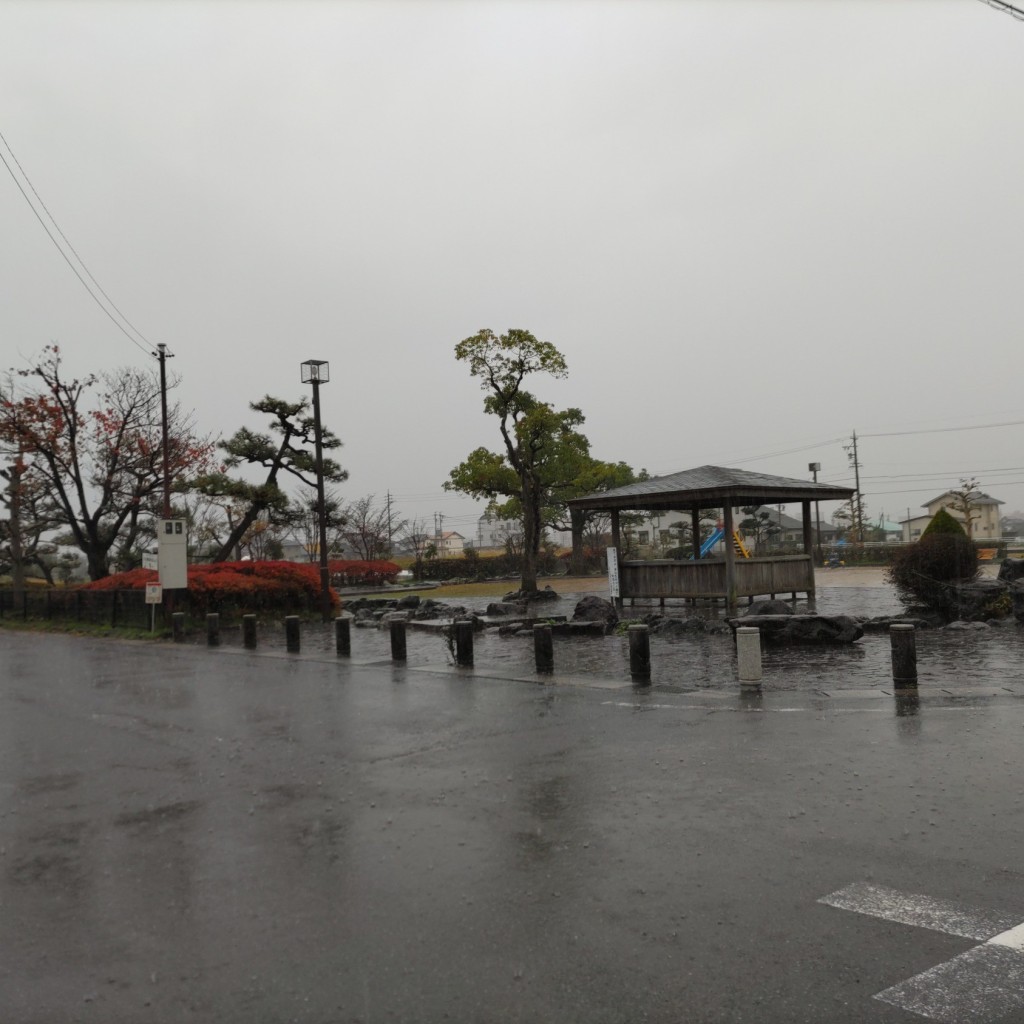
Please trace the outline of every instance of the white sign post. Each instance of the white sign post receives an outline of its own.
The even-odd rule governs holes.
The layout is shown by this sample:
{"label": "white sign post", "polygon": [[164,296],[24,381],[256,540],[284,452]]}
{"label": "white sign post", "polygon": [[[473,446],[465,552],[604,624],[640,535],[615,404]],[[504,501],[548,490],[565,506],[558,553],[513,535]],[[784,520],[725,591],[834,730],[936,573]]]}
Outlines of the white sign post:
{"label": "white sign post", "polygon": [[620,587],[619,570],[617,548],[613,547],[607,547],[607,561],[609,588],[609,596],[614,601],[620,597]]}
{"label": "white sign post", "polygon": [[145,599],[146,603],[151,606],[151,632],[155,631],[155,609],[156,605],[162,603],[162,586],[158,583],[146,583]]}

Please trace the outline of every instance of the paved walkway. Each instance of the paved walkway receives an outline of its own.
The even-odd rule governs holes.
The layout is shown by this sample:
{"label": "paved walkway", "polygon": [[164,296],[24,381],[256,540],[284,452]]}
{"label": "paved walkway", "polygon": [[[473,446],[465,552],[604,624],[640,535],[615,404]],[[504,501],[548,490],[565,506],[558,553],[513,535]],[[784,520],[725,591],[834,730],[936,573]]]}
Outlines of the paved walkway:
{"label": "paved walkway", "polygon": [[813,694],[638,695],[622,684],[560,678],[548,685],[456,670],[355,666],[322,655],[298,657],[3,633],[0,639],[0,1020],[6,1022],[441,1022],[748,1022],[762,1024],[1023,1020],[1019,926],[1024,920],[1019,763],[1024,703],[1010,691],[961,699],[925,691],[917,708],[875,691],[825,700]]}

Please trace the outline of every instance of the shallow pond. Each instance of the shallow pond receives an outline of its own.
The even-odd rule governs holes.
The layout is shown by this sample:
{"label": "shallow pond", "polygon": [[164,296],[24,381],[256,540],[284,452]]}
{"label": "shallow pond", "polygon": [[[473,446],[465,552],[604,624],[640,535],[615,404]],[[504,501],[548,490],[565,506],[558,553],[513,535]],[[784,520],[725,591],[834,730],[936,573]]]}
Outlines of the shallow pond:
{"label": "shallow pond", "polygon": [[[1009,686],[1020,682],[1024,663],[1024,631],[1011,620],[1004,625],[973,630],[920,630],[917,635],[919,682],[952,689],[980,686]],[[793,646],[764,649],[763,690],[838,691],[891,686],[890,648],[887,633],[870,633],[854,644],[838,646]],[[668,693],[712,690],[736,686],[735,653],[730,633],[651,638],[652,685]],[[595,681],[629,680],[628,639],[620,634],[604,637],[554,637],[556,676],[592,677]],[[494,628],[475,634],[474,655],[476,672],[485,673],[490,666],[500,676],[534,677],[533,645],[529,636],[500,636]],[[863,617],[899,614],[902,610],[890,587],[836,588],[821,589],[815,609],[822,614],[848,614]],[[407,634],[407,662],[410,668],[449,665],[454,661],[443,635],[410,627]],[[390,660],[390,639],[388,629],[351,628],[353,663]],[[334,629],[317,623],[302,624],[302,654],[334,655]],[[262,625],[259,645],[265,650],[284,647],[283,626]],[[580,595],[568,594],[543,606],[546,614],[571,616]],[[624,608],[623,618],[640,618],[647,613],[660,611],[656,603]],[[238,629],[224,630],[225,645],[240,645]],[[720,607],[697,610],[705,618],[723,617]],[[666,608],[670,615],[686,615],[685,607]],[[796,604],[798,613],[810,610],[805,600]]]}

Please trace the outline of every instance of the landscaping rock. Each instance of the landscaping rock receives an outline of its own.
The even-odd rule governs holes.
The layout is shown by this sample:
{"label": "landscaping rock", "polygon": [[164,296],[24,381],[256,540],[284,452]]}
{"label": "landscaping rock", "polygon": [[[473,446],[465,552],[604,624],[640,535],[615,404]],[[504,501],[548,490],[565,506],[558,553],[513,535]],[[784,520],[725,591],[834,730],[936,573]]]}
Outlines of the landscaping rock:
{"label": "landscaping rock", "polygon": [[955,620],[944,627],[949,630],[966,631],[983,630],[989,628],[986,622],[980,621]]}
{"label": "landscaping rock", "polygon": [[671,637],[704,634],[708,632],[708,624],[705,619],[696,616],[688,618],[657,617],[649,624],[651,633],[664,637]]}
{"label": "landscaping rock", "polygon": [[888,632],[891,625],[898,624],[912,625],[916,628],[921,629],[931,628],[940,624],[937,620],[919,617],[905,616],[880,616],[868,619],[859,620],[861,625],[865,632]]}
{"label": "landscaping rock", "polygon": [[1002,581],[1009,584],[1015,582],[1024,578],[1024,559],[1011,558],[1007,557],[1002,562],[998,574],[998,580]]}
{"label": "landscaping rock", "polygon": [[1012,603],[1003,600],[1009,593],[1009,584],[997,579],[981,579],[966,583],[952,586],[952,597],[953,611],[957,619],[969,621],[981,621],[993,617],[999,617],[1000,605],[1004,605],[1003,614],[1009,614],[1012,609]]}
{"label": "landscaping rock", "polygon": [[854,642],[863,636],[864,630],[858,621],[847,615],[829,616],[802,614],[746,616],[726,620],[732,629],[754,626],[760,629],[762,638],[767,642],[775,644],[842,644]]}
{"label": "landscaping rock", "polygon": [[1024,579],[1010,584],[1008,591],[1012,604],[1012,609],[1013,615],[1018,622],[1024,622]]}
{"label": "landscaping rock", "polygon": [[620,621],[616,608],[610,601],[594,595],[589,595],[582,598],[577,604],[572,617],[573,622],[601,623],[606,631],[610,631]]}
{"label": "landscaping rock", "polygon": [[487,605],[485,614],[492,617],[511,616],[516,615],[521,616],[527,613],[526,603],[504,600],[501,602],[493,602]]}
{"label": "landscaping rock", "polygon": [[744,617],[748,617],[758,615],[791,615],[795,614],[792,606],[784,601],[776,600],[765,600],[758,601],[749,606],[748,610],[744,613]]}
{"label": "landscaping rock", "polygon": [[533,591],[525,591],[519,590],[505,595],[503,599],[503,603],[514,603],[557,600],[559,596],[550,586],[546,586],[543,590]]}
{"label": "landscaping rock", "polygon": [[407,595],[397,600],[395,607],[398,609],[415,609],[421,604],[421,598],[417,595]]}

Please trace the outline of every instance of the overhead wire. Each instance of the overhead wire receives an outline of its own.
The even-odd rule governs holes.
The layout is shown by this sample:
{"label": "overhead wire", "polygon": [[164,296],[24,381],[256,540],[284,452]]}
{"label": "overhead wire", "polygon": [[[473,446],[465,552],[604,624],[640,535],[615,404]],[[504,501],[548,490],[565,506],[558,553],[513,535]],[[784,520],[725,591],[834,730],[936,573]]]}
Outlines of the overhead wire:
{"label": "overhead wire", "polygon": [[0,158],[29,207],[57,250],[94,301],[113,324],[129,341],[148,356],[153,356],[152,345],[138,329],[124,315],[99,284],[55,220],[25,171],[5,136],[0,131],[0,139],[56,230],[89,278],[120,318],[138,337],[133,336],[100,299],[67,254],[41,215],[2,151],[0,149]]}

